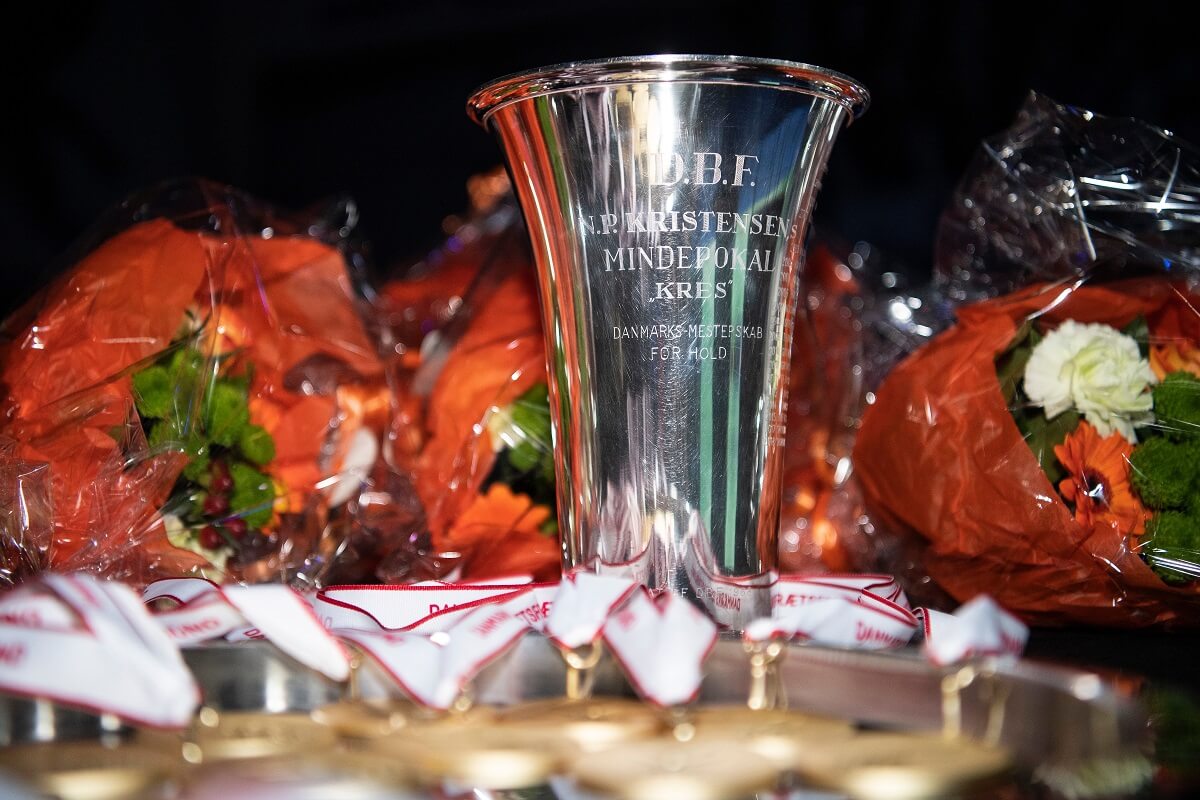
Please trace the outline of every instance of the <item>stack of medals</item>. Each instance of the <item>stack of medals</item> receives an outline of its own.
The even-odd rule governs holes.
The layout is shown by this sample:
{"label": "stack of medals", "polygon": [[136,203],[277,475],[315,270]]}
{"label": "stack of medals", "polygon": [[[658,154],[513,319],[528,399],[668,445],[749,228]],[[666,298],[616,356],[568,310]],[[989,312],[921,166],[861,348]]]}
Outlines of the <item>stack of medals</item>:
{"label": "stack of medals", "polygon": [[[364,699],[357,688],[364,661],[356,658],[346,700],[270,713],[220,707],[220,693],[211,691],[189,730],[179,735],[121,728],[85,741],[14,745],[0,750],[0,767],[29,782],[41,795],[73,800],[124,798],[440,797],[527,797],[540,786],[539,796],[563,798],[692,798],[726,800],[774,791],[779,798],[811,787],[862,800],[899,800],[968,796],[994,787],[1010,771],[1009,757],[995,746],[974,742],[961,735],[959,693],[975,676],[953,671],[943,685],[945,730],[937,734],[866,731],[851,722],[788,710],[779,664],[788,647],[778,642],[746,644],[751,687],[744,705],[658,704],[625,697],[591,696],[601,641],[561,650],[568,673],[562,697],[497,706],[473,705],[469,683],[451,709],[437,712],[407,699]],[[242,645],[272,651],[268,643]]]}
{"label": "stack of medals", "polygon": [[560,699],[543,699],[496,707],[473,706],[467,692],[449,712],[436,713],[405,700],[381,701],[353,699],[316,709],[312,719],[336,733],[343,752],[388,763],[437,798],[507,797],[588,798],[731,800],[774,791],[779,798],[808,787],[833,792],[822,796],[886,800],[971,796],[1005,782],[1011,767],[1008,755],[994,746],[971,741],[950,728],[940,733],[869,732],[848,721],[788,710],[778,671],[771,662],[765,670],[758,656],[769,650],[768,662],[777,661],[787,649],[777,643],[767,648],[751,647],[751,691],[747,705],[699,705],[664,708],[627,697],[593,697],[585,690],[592,681],[568,668],[567,691]]}

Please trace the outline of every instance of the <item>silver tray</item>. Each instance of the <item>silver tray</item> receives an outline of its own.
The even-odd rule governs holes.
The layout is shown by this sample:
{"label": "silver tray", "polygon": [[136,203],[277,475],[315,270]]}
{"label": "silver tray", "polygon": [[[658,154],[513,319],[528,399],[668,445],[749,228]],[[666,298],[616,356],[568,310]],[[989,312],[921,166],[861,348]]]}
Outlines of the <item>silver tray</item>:
{"label": "silver tray", "polygon": [[92,740],[115,741],[127,738],[134,730],[112,715],[101,715],[65,707],[44,699],[13,697],[0,694],[0,747],[28,743],[41,743]]}
{"label": "silver tray", "polygon": [[[950,715],[964,736],[992,741],[1008,749],[1017,765],[1019,787],[1038,779],[1044,788],[1012,797],[1048,797],[1044,786],[1080,787],[1077,776],[1102,773],[1103,796],[1115,796],[1138,787],[1148,774],[1146,713],[1139,702],[1108,680],[1086,671],[1030,661],[973,665],[974,681],[948,692],[947,686],[965,683],[962,671],[932,667],[916,649],[882,652],[852,651],[805,645],[790,645],[779,667],[789,708],[846,718],[867,727],[920,731],[942,729]],[[302,712],[347,697],[349,686],[328,680],[290,659],[268,643],[215,643],[185,649],[184,656],[202,689],[206,705],[225,711]],[[545,638],[531,634],[474,679],[475,702],[500,705],[562,695],[567,674],[561,656]],[[6,743],[66,741],[115,735],[125,730],[115,719],[58,708],[44,701],[0,699],[0,730]],[[699,704],[745,703],[751,686],[749,660],[739,639],[722,639],[706,662],[706,675]],[[632,689],[612,658],[604,657],[596,668],[596,696],[633,696]],[[355,691],[363,698],[383,698],[400,693],[369,660],[357,671]],[[332,774],[287,796],[310,797],[348,778]],[[547,789],[514,793],[512,797],[558,798],[582,795]],[[363,789],[352,797],[426,797],[422,794]],[[1071,790],[1065,796],[1097,796],[1101,793]],[[247,782],[243,796],[256,796]]]}
{"label": "silver tray", "polygon": [[[1141,704],[1095,673],[1022,659],[1011,663],[976,664],[976,678],[956,694],[962,734],[979,739],[990,737],[1010,751],[1021,767],[1032,768],[1049,763],[1072,763],[1135,756],[1146,748],[1147,716]],[[917,650],[866,652],[796,644],[789,646],[781,663],[781,678],[790,708],[853,720],[865,726],[909,730],[941,730],[947,705],[945,679],[954,678],[958,670],[934,668]],[[184,651],[208,703],[221,710],[305,711],[344,696],[344,688],[300,666],[265,642],[208,645]],[[484,670],[472,683],[477,703],[502,704],[563,695],[565,664],[553,645],[539,635],[528,635],[508,654]],[[750,687],[749,661],[740,640],[722,639],[709,657],[699,703],[745,703]],[[602,696],[633,696],[632,689],[612,658],[604,657],[597,667],[595,693]],[[359,694],[366,698],[391,696],[399,693],[368,660],[359,671]]]}

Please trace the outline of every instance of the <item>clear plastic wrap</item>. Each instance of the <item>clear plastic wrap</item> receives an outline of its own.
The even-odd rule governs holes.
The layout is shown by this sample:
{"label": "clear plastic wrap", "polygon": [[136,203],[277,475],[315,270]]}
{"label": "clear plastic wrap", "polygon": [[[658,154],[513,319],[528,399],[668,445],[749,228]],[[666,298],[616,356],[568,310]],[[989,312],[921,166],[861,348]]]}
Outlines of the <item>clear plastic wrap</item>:
{"label": "clear plastic wrap", "polygon": [[0,587],[11,585],[48,567],[51,536],[47,468],[45,464],[27,462],[16,457],[17,443],[0,435]]}
{"label": "clear plastic wrap", "polygon": [[984,144],[943,218],[936,248],[934,295],[956,305],[957,322],[899,364],[879,387],[863,417],[853,458],[884,565],[905,575],[918,602],[944,591],[960,602],[984,592],[1035,622],[1135,625],[1200,623],[1200,364],[1200,253],[1200,153],[1166,132],[1136,120],[1107,118],[1032,95],[1011,129]]}
{"label": "clear plastic wrap", "polygon": [[408,582],[433,578],[475,580],[520,575],[549,580],[558,576],[561,554],[555,517],[556,497],[543,341],[535,278],[523,228],[502,171],[476,177],[470,185],[473,210],[465,220],[451,219],[452,232],[448,240],[424,261],[380,289],[380,306],[397,343],[397,387],[408,424],[401,433],[396,458],[406,469],[424,514],[422,530],[381,562],[377,577],[387,582]]}
{"label": "clear plastic wrap", "polygon": [[[163,576],[202,575],[218,580],[281,580],[308,587],[334,576],[370,575],[373,551],[388,544],[375,521],[385,506],[391,522],[407,517],[404,492],[388,493],[395,473],[381,456],[380,441],[394,410],[377,337],[369,331],[353,239],[355,208],[343,200],[312,216],[285,216],[235,191],[205,182],[189,181],[163,186],[130,199],[100,222],[64,274],[5,323],[0,361],[6,446],[0,450],[0,490],[4,515],[2,576],[7,581],[40,569],[88,571],[140,584]],[[31,469],[46,483],[35,490]]]}

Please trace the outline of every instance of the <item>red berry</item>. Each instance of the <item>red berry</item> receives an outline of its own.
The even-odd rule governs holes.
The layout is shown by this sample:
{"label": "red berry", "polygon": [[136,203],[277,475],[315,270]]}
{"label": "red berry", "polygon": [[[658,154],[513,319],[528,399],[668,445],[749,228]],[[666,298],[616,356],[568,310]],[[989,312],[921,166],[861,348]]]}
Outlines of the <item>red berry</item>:
{"label": "red berry", "polygon": [[205,527],[200,531],[199,538],[200,545],[206,549],[213,550],[223,545],[224,541],[217,529],[211,525]]}
{"label": "red berry", "polygon": [[246,534],[248,526],[244,519],[238,517],[234,517],[225,521],[223,525],[226,531],[236,539],[240,539]]}
{"label": "red berry", "polygon": [[218,516],[227,513],[229,509],[229,501],[227,495],[211,494],[204,500],[203,507],[203,511],[205,515],[212,516]]}
{"label": "red berry", "polygon": [[233,487],[233,479],[227,475],[216,475],[211,479],[209,488],[214,492],[223,493],[230,491]]}

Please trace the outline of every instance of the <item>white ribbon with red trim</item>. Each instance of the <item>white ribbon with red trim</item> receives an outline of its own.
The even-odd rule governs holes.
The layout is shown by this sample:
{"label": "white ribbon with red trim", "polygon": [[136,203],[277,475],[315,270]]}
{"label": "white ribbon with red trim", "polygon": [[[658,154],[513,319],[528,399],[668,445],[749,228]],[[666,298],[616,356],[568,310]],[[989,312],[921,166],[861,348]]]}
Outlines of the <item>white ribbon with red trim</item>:
{"label": "white ribbon with red trim", "polygon": [[336,586],[317,592],[313,599],[314,610],[327,628],[336,630],[397,631],[411,631],[434,632],[448,628],[467,611],[525,590],[532,585],[528,577],[514,577],[497,581],[452,584],[434,581],[402,586]]}
{"label": "white ribbon with red trim", "polygon": [[838,598],[856,601],[863,595],[871,595],[881,598],[911,611],[911,607],[905,595],[893,576],[880,574],[831,574],[810,576],[782,575],[771,588],[771,604],[773,613],[778,613],[784,609],[793,608],[812,601]]}
{"label": "white ribbon with red trim", "polygon": [[444,710],[452,706],[470,680],[487,665],[502,655],[531,629],[528,619],[529,608],[543,602],[536,597],[532,588],[501,601],[484,604],[467,611],[450,628],[430,634],[376,630],[348,629],[337,631],[338,635],[357,646],[378,663],[409,696],[426,707]]}
{"label": "white ribbon with red trim", "polygon": [[175,644],[152,618],[134,592],[125,586],[84,575],[49,575],[6,594],[0,601],[0,691],[27,696],[44,697],[63,704],[115,715],[138,724],[163,728],[181,728],[189,724],[201,695]]}
{"label": "white ribbon with red trim", "polygon": [[366,587],[336,587],[318,594],[313,601],[326,623],[334,626],[331,632],[365,651],[416,701],[439,710],[449,707],[476,673],[502,655],[526,630],[540,630],[561,647],[572,648],[595,642],[612,611],[639,589],[636,583],[628,579],[580,572],[566,577],[560,584],[535,584],[514,580],[485,584],[427,584],[412,586]]}
{"label": "white ribbon with red trim", "polygon": [[173,579],[152,583],[142,595],[145,603],[169,598],[181,603],[177,608],[155,614],[153,619],[178,645],[189,645],[220,638],[236,641],[252,639],[267,639],[292,658],[334,680],[341,681],[350,677],[349,655],[315,615],[307,600],[290,588],[281,585],[229,586],[221,587],[200,579]]}
{"label": "white ribbon with red trim", "polygon": [[565,575],[554,596],[544,627],[545,635],[562,649],[570,650],[593,644],[601,637],[605,624],[616,609],[628,601],[639,588],[639,584],[628,578],[582,572],[574,572]]}
{"label": "white ribbon with red trim", "polygon": [[925,637],[925,654],[936,665],[948,665],[977,657],[1018,657],[1023,651],[1028,638],[1029,628],[1014,616],[1003,609],[989,596],[981,595],[966,603],[952,614],[923,609]]}
{"label": "white ribbon with red trim", "polygon": [[908,643],[919,628],[919,621],[913,613],[904,608],[872,595],[863,594],[852,600],[841,597],[811,600],[799,606],[784,609],[775,616],[754,621],[745,630],[744,637],[751,641],[761,641],[773,638],[798,638],[818,644],[839,647],[863,649],[883,649],[903,646]]}
{"label": "white ribbon with red trim", "polygon": [[945,665],[980,656],[1021,655],[1028,636],[1028,628],[986,596],[977,597],[952,614],[922,608],[913,610],[894,578],[884,575],[782,576],[772,588],[772,616],[754,621],[746,629],[744,637],[754,642],[774,638],[798,638],[830,646],[877,649],[907,645],[923,621],[926,655],[936,664]]}
{"label": "white ribbon with red trim", "polygon": [[702,664],[717,641],[717,625],[687,600],[672,594],[663,594],[652,600],[644,591],[635,593],[604,627],[604,640],[643,699],[663,707],[689,703],[698,696],[703,676]]}

